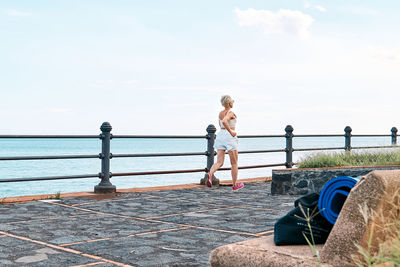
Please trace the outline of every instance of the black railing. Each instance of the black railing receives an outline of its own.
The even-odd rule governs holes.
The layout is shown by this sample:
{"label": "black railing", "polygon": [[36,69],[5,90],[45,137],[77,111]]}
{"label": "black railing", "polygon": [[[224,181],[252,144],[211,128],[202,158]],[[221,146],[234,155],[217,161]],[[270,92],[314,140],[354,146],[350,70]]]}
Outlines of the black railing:
{"label": "black railing", "polygon": [[[102,150],[100,154],[96,155],[71,155],[49,156],[34,156],[0,157],[0,161],[33,160],[75,159],[80,159],[97,158],[101,159],[101,171],[97,174],[89,174],[65,176],[38,177],[24,178],[16,178],[0,179],[0,183],[11,182],[74,179],[87,178],[101,178],[100,184],[96,185],[94,191],[97,193],[102,193],[115,192],[116,188],[111,184],[110,179],[113,176],[127,176],[150,175],[170,174],[204,172],[208,171],[214,163],[214,159],[216,152],[214,149],[214,142],[216,135],[216,128],[212,125],[207,126],[207,135],[111,135],[112,127],[107,121],[100,126],[101,131],[101,135],[0,135],[0,139],[21,139],[25,138],[32,139],[42,138],[67,139],[76,139],[74,138],[87,139],[100,138],[102,141]],[[285,135],[238,135],[239,138],[286,138],[286,147],[283,149],[238,151],[239,154],[270,153],[285,152],[286,156],[286,161],[282,163],[274,163],[258,165],[240,166],[239,169],[248,169],[286,166],[286,168],[292,168],[295,164],[293,161],[293,152],[329,150],[344,150],[349,151],[356,149],[391,148],[397,147],[397,128],[393,127],[390,134],[367,134],[351,135],[352,130],[350,126],[346,126],[344,135],[336,134],[323,134],[293,135],[293,126],[289,125],[285,127]],[[111,139],[120,139],[118,138],[141,139],[139,138],[176,139],[207,139],[207,152],[166,153],[126,154],[112,154],[110,151],[110,145]],[[207,156],[207,163],[205,168],[199,169],[172,170],[112,173],[110,171],[110,159],[115,158],[162,157],[175,157],[178,156]],[[344,147],[293,148],[293,139],[296,137],[345,137]],[[391,137],[391,146],[365,146],[351,147],[351,141],[352,137]],[[220,168],[220,170],[229,170],[232,168]],[[204,183],[205,179],[204,177],[200,183]]]}

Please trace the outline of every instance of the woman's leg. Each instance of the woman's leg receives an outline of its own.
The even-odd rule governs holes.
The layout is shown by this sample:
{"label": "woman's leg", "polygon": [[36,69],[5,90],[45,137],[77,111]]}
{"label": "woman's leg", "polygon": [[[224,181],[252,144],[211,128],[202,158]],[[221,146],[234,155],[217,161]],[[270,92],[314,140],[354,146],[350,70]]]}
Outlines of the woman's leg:
{"label": "woman's leg", "polygon": [[232,150],[228,152],[230,157],[231,167],[232,180],[233,186],[236,186],[238,175],[238,150]]}
{"label": "woman's leg", "polygon": [[217,150],[217,162],[213,164],[209,172],[211,177],[212,177],[215,172],[223,165],[225,156],[225,150]]}

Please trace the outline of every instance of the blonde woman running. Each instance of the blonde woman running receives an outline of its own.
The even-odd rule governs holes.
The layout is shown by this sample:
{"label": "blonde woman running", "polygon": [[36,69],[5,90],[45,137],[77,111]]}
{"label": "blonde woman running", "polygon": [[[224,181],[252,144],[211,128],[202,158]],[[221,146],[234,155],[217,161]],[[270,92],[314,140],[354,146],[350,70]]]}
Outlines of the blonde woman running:
{"label": "blonde woman running", "polygon": [[232,190],[236,191],[244,187],[244,184],[240,182],[237,182],[238,174],[238,139],[236,134],[235,129],[237,118],[235,114],[232,110],[234,101],[232,99],[229,95],[225,95],[221,97],[221,103],[225,108],[219,114],[219,125],[221,129],[218,133],[215,142],[215,148],[217,151],[217,162],[213,165],[208,173],[208,177],[207,186],[210,187],[212,186],[212,178],[214,173],[223,165],[225,156],[225,151],[229,151],[228,152],[230,158],[231,166],[232,181],[233,185]]}

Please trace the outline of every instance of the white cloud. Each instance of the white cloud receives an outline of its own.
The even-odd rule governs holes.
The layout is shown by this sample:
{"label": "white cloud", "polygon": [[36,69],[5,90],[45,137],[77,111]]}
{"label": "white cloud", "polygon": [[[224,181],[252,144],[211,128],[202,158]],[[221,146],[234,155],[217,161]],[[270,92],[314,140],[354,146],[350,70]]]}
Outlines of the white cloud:
{"label": "white cloud", "polygon": [[305,1],[304,8],[308,9],[309,8],[315,9],[321,12],[326,12],[327,10],[326,8],[320,5],[313,5],[308,2],[306,2]]}
{"label": "white cloud", "polygon": [[14,17],[20,17],[33,15],[31,13],[25,12],[19,10],[13,9],[4,9],[3,11],[6,15]]}
{"label": "white cloud", "polygon": [[368,47],[368,52],[371,57],[375,59],[382,60],[390,61],[395,62],[400,62],[400,49],[390,49],[380,46],[372,46]]}
{"label": "white cloud", "polygon": [[312,17],[299,11],[292,10],[282,9],[276,12],[274,12],[267,10],[258,10],[250,8],[247,10],[241,10],[237,8],[234,11],[239,19],[238,25],[243,26],[253,26],[262,28],[266,34],[275,33],[285,33],[298,35],[302,38],[306,38],[310,35],[309,30],[314,20]]}
{"label": "white cloud", "polygon": [[315,6],[314,7],[314,8],[322,12],[326,12],[328,10],[324,7],[319,5]]}

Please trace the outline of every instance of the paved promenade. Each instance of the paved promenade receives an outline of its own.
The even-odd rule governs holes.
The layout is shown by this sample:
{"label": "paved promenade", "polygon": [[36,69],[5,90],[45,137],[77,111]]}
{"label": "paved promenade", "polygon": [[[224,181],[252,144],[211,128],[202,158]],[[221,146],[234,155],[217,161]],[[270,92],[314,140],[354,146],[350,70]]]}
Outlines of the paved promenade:
{"label": "paved promenade", "polygon": [[237,192],[232,192],[230,186],[192,188],[188,189],[145,192],[119,193],[112,197],[99,200],[88,197],[76,197],[53,200],[11,204],[0,204],[0,266],[175,266],[209,266],[209,255],[214,248],[226,244],[272,234],[274,222],[293,207],[294,196],[270,196],[270,182],[247,183],[245,188]]}

